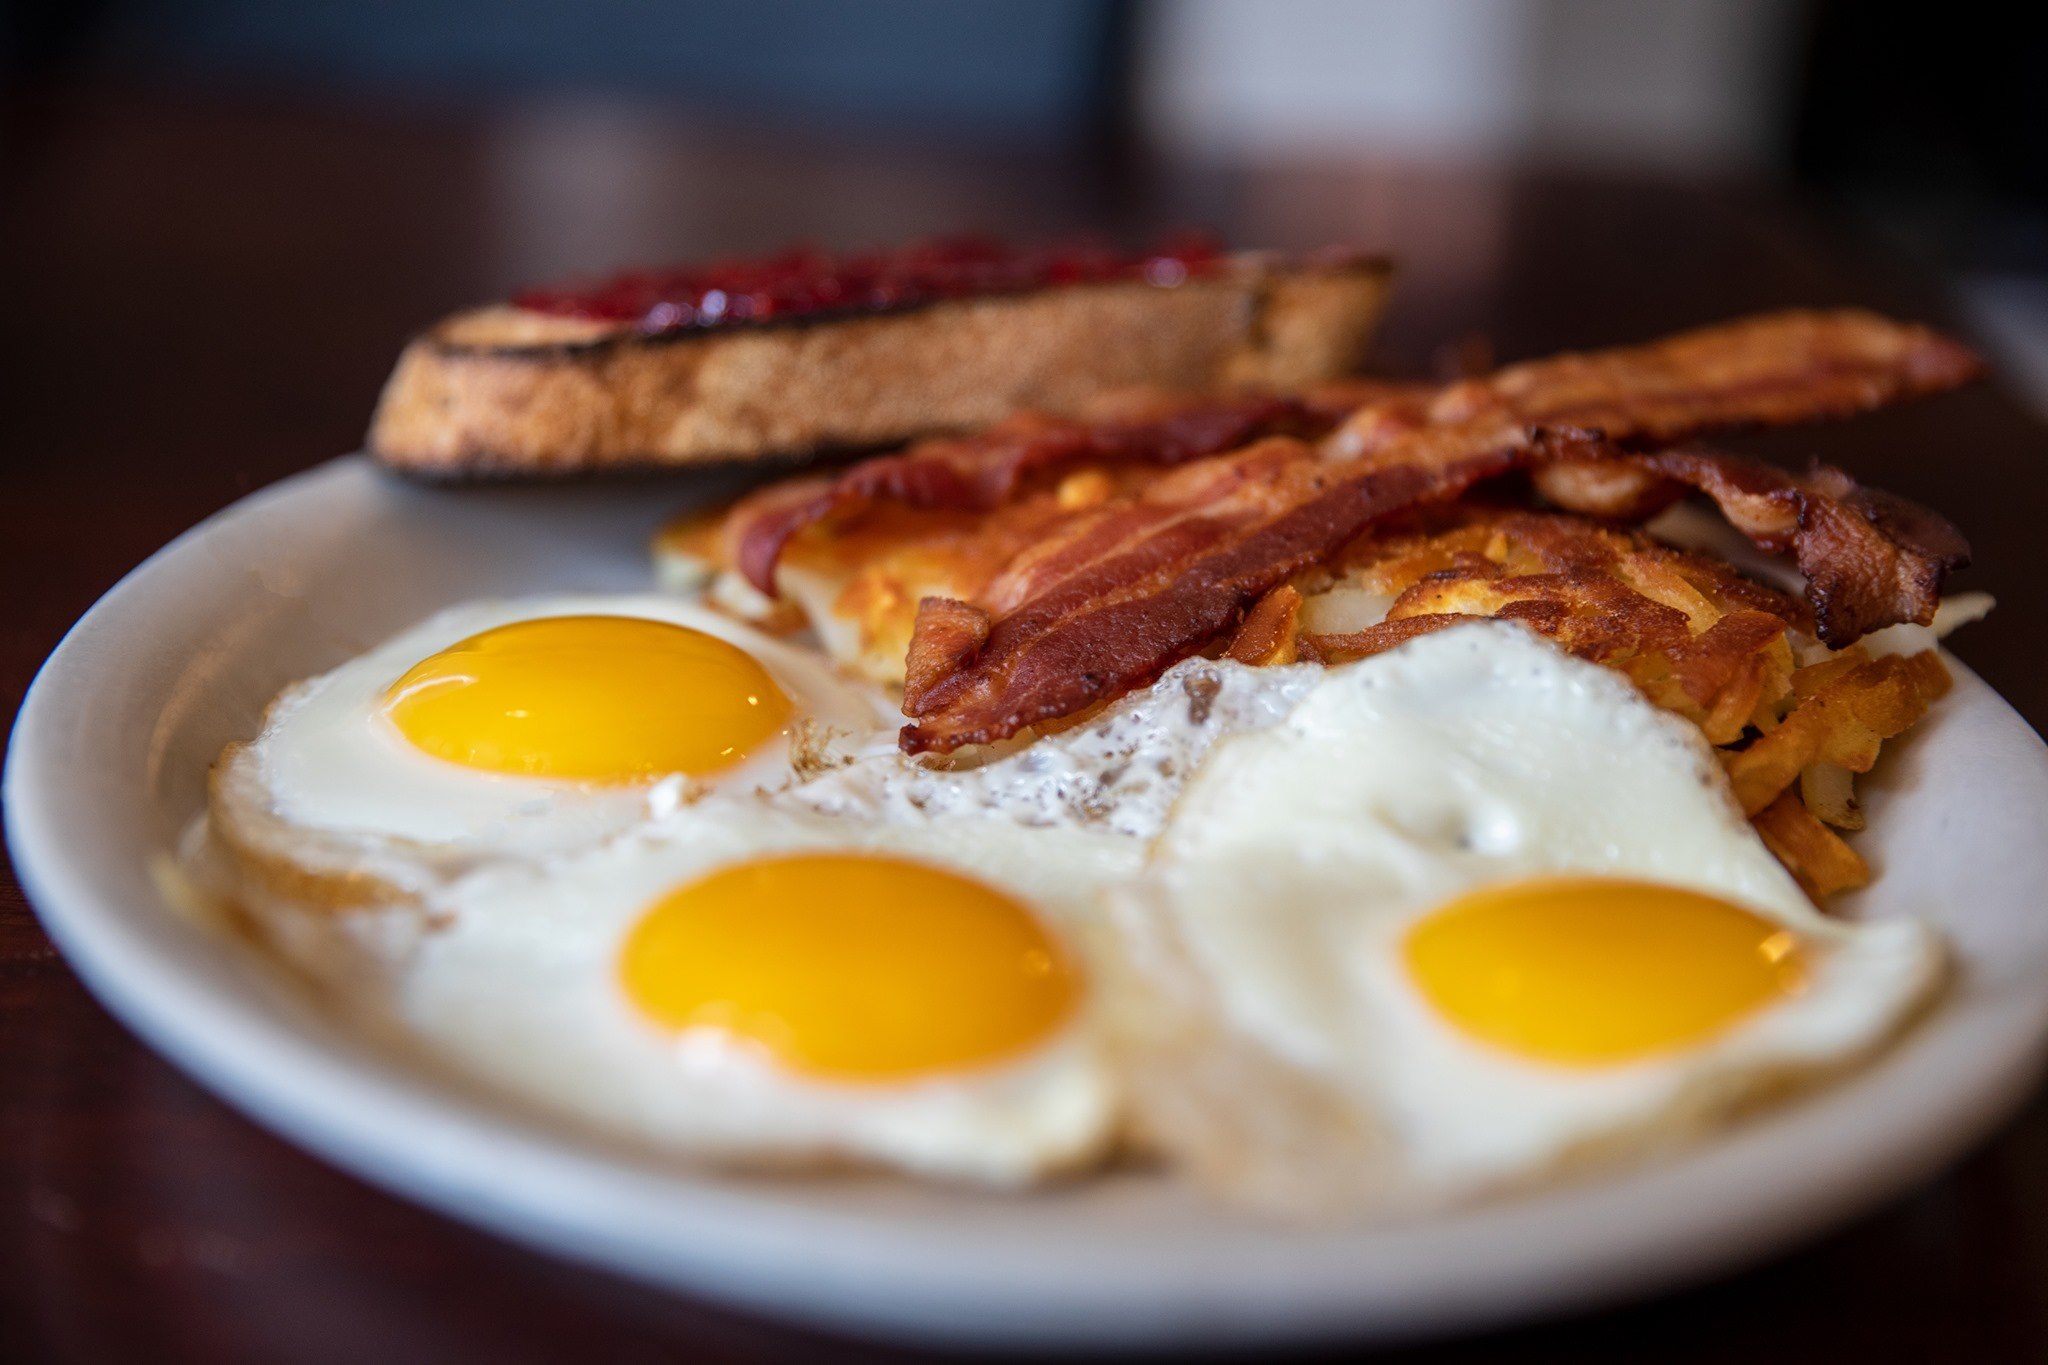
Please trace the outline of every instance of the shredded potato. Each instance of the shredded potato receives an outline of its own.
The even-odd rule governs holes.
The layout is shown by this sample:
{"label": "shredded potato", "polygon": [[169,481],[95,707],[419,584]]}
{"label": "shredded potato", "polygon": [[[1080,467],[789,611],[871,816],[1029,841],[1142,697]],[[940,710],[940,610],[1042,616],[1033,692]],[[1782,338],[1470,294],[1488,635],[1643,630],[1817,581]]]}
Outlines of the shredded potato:
{"label": "shredded potato", "polygon": [[1300,632],[1307,634],[1345,634],[1364,630],[1383,621],[1394,600],[1394,595],[1362,586],[1346,583],[1334,585],[1305,599],[1299,622]]}
{"label": "shredded potato", "polygon": [[[1583,518],[1500,509],[1466,508],[1452,525],[1350,547],[1332,591],[1370,592],[1394,597],[1381,622],[1357,630],[1305,633],[1303,654],[1333,662],[1380,652],[1420,633],[1475,615],[1521,620],[1578,656],[1625,671],[1652,700],[1695,721],[1718,746],[1774,725],[1795,668],[1789,634],[1811,624],[1802,603],[1741,577],[1722,561],[1661,546],[1642,534]],[[1310,597],[1301,619],[1320,622],[1319,597]]]}
{"label": "shredded potato", "polygon": [[1793,792],[1785,793],[1756,815],[1753,822],[1765,845],[1776,855],[1817,903],[1837,893],[1866,885],[1870,876],[1867,864],[1850,846],[1816,817]]}
{"label": "shredded potato", "polygon": [[[1794,674],[1793,689],[1803,699],[1771,732],[1724,758],[1739,803],[1752,817],[1776,800],[1814,763],[1834,764],[1851,772],[1867,772],[1874,763],[1882,743],[1909,728],[1950,685],[1949,674],[1933,651],[1913,655],[1829,660]],[[1824,673],[1818,682],[1804,674]]]}
{"label": "shredded potato", "polygon": [[1838,829],[1857,830],[1863,829],[1864,819],[1854,793],[1854,775],[1849,769],[1833,763],[1817,762],[1802,770],[1800,778],[1800,797],[1808,809],[1825,823]]}

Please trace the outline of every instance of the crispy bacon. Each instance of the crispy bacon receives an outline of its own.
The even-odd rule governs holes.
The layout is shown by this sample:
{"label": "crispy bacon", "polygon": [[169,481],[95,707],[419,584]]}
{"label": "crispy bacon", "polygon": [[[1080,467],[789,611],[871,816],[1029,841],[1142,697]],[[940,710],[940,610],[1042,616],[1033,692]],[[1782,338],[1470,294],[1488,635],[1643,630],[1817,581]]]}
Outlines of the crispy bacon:
{"label": "crispy bacon", "polygon": [[[1848,312],[1779,314],[1701,330],[1647,346],[1527,363],[1446,390],[1424,409],[1405,397],[1370,406],[1347,421],[1317,455],[1288,440],[1194,463],[1131,498],[1095,509],[998,576],[978,603],[991,622],[981,649],[962,659],[958,632],[921,616],[910,647],[917,687],[907,690],[901,745],[912,753],[989,742],[1142,684],[1234,625],[1252,602],[1293,573],[1328,556],[1381,516],[1458,496],[1480,479],[1512,468],[1655,459],[1626,451],[1726,428],[1838,415],[1961,384],[1978,369],[1969,351],[1924,329]],[[1847,543],[1875,553],[1874,535],[1893,549],[1865,556],[1891,576],[1862,568],[1820,589],[1836,633],[1932,611],[1923,565],[1936,577],[1957,552],[1913,513],[1811,480],[1799,486],[1799,510],[1772,523],[1771,534],[1817,564]],[[1741,485],[1741,462],[1689,453],[1693,465],[1645,466],[1657,478],[1714,490]]]}
{"label": "crispy bacon", "polygon": [[1030,474],[1084,462],[1170,466],[1237,448],[1269,435],[1318,436],[1330,430],[1348,408],[1348,401],[1385,392],[1381,389],[1334,389],[1327,399],[1245,395],[1180,402],[1116,420],[1089,423],[1025,412],[972,436],[924,441],[904,452],[862,461],[833,478],[806,479],[772,486],[736,504],[726,524],[736,566],[759,590],[774,595],[774,568],[788,540],[807,525],[881,499],[916,506],[988,511],[1005,504]]}
{"label": "crispy bacon", "polygon": [[1147,488],[1135,500],[1102,509],[1014,565],[991,586],[984,599],[993,623],[980,653],[935,681],[934,659],[955,653],[956,632],[941,627],[955,612],[939,598],[923,603],[910,647],[910,674],[920,685],[906,688],[902,747],[913,753],[991,742],[1140,685],[1234,624],[1249,603],[1350,539],[1375,518],[1419,503],[1444,500],[1515,463],[1515,449],[1444,442],[1435,459],[1371,467],[1324,465],[1301,443],[1278,437],[1239,453],[1196,463]]}
{"label": "crispy bacon", "polygon": [[1821,640],[1840,648],[1878,627],[1902,621],[1930,623],[1945,575],[1969,563],[1968,545],[1957,530],[1937,514],[1897,496],[1862,487],[1840,470],[1822,465],[1801,478],[1756,461],[1722,453],[1675,449],[1603,462],[1559,462],[1533,472],[1538,490],[1567,510],[1602,516],[1623,516],[1670,500],[1670,492],[1690,487],[1707,494],[1735,527],[1762,549],[1791,554],[1808,581],[1807,593]]}
{"label": "crispy bacon", "polygon": [[987,612],[968,603],[941,597],[927,597],[920,602],[916,638],[906,661],[906,689],[924,694],[977,654],[987,640],[992,622]]}
{"label": "crispy bacon", "polygon": [[[1618,444],[1638,448],[1671,444],[1708,430],[1785,425],[1869,411],[1912,396],[1945,391],[1977,377],[1982,364],[1969,349],[1924,327],[1902,324],[1862,310],[1794,310],[1746,318],[1679,334],[1640,346],[1561,355],[1510,366],[1489,376],[1448,386],[1431,402],[1421,420],[1431,425],[1463,424],[1491,417],[1528,425],[1563,426],[1602,432]],[[1356,414],[1330,439],[1334,453],[1352,458],[1399,443],[1406,425],[1374,407]]]}
{"label": "crispy bacon", "polygon": [[1238,662],[1254,666],[1267,666],[1294,662],[1296,658],[1296,627],[1304,599],[1294,586],[1284,583],[1263,596],[1246,615],[1234,636],[1227,651],[1228,656]]}

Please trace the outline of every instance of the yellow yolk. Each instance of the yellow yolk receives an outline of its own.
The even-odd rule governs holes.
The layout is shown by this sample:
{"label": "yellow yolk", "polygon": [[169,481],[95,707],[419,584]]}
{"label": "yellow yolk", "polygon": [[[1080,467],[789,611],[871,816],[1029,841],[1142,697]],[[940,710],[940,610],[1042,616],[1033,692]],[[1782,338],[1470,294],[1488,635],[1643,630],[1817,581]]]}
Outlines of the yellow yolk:
{"label": "yellow yolk", "polygon": [[759,662],[740,648],[707,633],[661,621],[633,617],[563,616],[517,622],[482,632],[420,661],[386,691],[385,712],[408,742],[432,756],[486,771],[578,781],[627,783],[677,774],[705,775],[730,767],[785,727],[792,704]]}
{"label": "yellow yolk", "polygon": [[1486,888],[1453,901],[1417,924],[1407,935],[1404,954],[1411,974],[1433,1006],[1463,1031],[1532,1060],[1575,1065],[1619,1064],[1705,1039],[1803,985],[1806,970],[1794,935],[1753,912],[1697,892],[1645,882],[1591,878],[1560,878]]}
{"label": "yellow yolk", "polygon": [[1072,1010],[1080,988],[1078,974],[1060,947],[1025,906],[988,886],[938,868],[885,856],[830,852],[779,857],[736,865],[674,891],[650,907],[623,948],[619,971],[628,997],[653,1020],[677,1030],[712,1027],[763,1046],[785,1066],[845,1082],[900,1080],[991,1063],[1020,1052],[1047,1037]]}

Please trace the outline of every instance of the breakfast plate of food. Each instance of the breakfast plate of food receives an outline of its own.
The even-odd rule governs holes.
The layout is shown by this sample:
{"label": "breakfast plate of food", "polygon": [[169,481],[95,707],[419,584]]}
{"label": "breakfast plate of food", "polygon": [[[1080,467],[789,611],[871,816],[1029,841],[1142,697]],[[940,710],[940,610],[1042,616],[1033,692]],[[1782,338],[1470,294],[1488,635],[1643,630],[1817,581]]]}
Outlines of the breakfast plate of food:
{"label": "breakfast plate of food", "polygon": [[1859,416],[1971,383],[1976,356],[1933,329],[1860,311],[1787,310],[1431,384],[1359,376],[1390,268],[1362,252],[1231,254],[1193,236],[1142,253],[953,240],[837,257],[809,251],[534,290],[434,326],[400,358],[365,451],[249,496],[166,547],[102,599],[53,654],[21,710],[5,776],[10,850],[44,923],[91,989],[150,1043],[251,1115],[369,1180],[527,1244],[655,1283],[838,1327],[976,1344],[1149,1345],[1421,1336],[1617,1299],[1739,1263],[1837,1221],[1953,1158],[2027,1091],[2048,1045],[2048,925],[2038,912],[2048,754],[2023,720],[1939,644],[1992,605],[1949,584],[1968,544],[1943,517],[1823,465],[1793,473],[1706,445],[1719,433]]}

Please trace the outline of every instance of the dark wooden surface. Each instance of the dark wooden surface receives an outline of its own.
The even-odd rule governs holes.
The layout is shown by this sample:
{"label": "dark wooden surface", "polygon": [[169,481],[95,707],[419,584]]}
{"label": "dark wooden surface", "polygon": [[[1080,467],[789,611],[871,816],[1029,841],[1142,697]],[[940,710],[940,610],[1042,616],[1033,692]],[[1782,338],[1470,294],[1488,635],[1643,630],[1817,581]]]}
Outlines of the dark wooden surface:
{"label": "dark wooden surface", "polygon": [[[565,267],[768,247],[799,236],[854,243],[971,224],[1027,232],[1094,226],[1127,231],[1206,220],[1244,243],[1354,242],[1396,251],[1406,272],[1383,346],[1389,365],[1419,370],[1441,344],[1484,335],[1503,358],[1625,339],[1756,307],[1851,301],[1939,319],[1940,293],[1854,236],[1765,187],[1367,166],[1224,168],[1074,167],[1049,156],[959,146],[827,140],[559,106],[494,117],[429,108],[313,112],[289,102],[204,101],[107,90],[13,93],[0,120],[0,715],[8,715],[60,633],[128,568],[193,521],[274,478],[354,447],[383,374],[408,330],[443,311]],[[893,1356],[639,1290],[506,1247],[375,1192],[256,1129],[154,1057],[96,1007],[54,953],[13,883],[0,874],[0,1360],[185,1362],[663,1360],[744,1361]],[[1401,1354],[1414,1361],[1863,1359],[2048,1359],[2048,1103],[2040,1099],[1954,1171],[1791,1256],[1719,1284],[1620,1311]],[[1971,534],[2000,613],[1957,645],[2038,727],[2048,715],[2048,596],[2038,587],[2048,434],[1990,387],[1841,428],[1774,438],[1764,448],[1793,459],[1816,453],[1946,510]]]}

